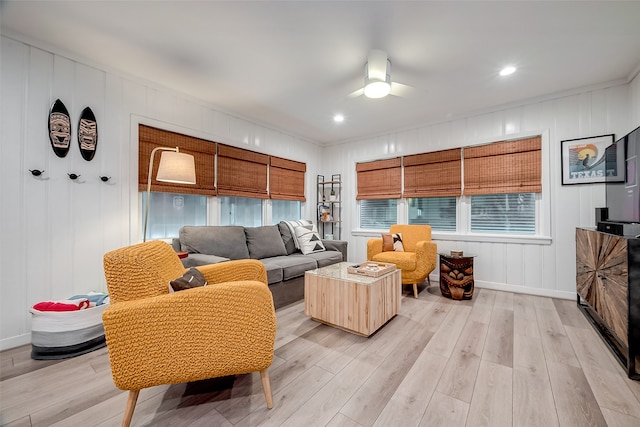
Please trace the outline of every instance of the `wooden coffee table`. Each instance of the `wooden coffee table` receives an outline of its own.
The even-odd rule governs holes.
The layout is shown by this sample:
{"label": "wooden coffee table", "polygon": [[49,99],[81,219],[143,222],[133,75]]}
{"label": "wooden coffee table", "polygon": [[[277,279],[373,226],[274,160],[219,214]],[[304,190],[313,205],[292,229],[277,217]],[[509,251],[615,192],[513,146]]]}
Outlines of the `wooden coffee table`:
{"label": "wooden coffee table", "polygon": [[310,270],[305,273],[305,314],[315,320],[347,331],[356,334],[368,337],[384,325],[398,313],[401,305],[401,270],[396,270],[378,277],[373,277],[357,274],[348,273],[347,267],[354,264],[343,262],[314,270]]}

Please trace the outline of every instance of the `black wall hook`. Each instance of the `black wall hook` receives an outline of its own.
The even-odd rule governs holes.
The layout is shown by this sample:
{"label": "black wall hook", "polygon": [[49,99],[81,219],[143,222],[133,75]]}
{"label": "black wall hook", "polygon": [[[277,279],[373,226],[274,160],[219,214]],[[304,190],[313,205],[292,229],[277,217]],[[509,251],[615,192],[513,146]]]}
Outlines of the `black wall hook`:
{"label": "black wall hook", "polygon": [[105,182],[109,182],[107,181],[112,177],[104,176],[100,176],[101,181]]}
{"label": "black wall hook", "polygon": [[75,180],[81,176],[74,173],[71,173],[69,174],[68,175],[71,180]]}
{"label": "black wall hook", "polygon": [[45,171],[43,170],[33,169],[35,170],[29,170],[32,174],[33,176],[37,177],[42,175]]}

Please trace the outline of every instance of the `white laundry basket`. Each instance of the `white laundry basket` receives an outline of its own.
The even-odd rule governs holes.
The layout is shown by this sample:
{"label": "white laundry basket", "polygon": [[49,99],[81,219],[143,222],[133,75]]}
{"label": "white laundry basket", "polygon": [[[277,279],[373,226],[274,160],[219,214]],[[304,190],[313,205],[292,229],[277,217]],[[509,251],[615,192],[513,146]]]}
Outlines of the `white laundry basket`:
{"label": "white laundry basket", "polygon": [[31,357],[38,360],[61,359],[73,357],[93,351],[106,345],[102,317],[102,313],[109,304],[102,304],[86,309],[71,311],[41,311],[31,308],[32,320],[32,350]]}

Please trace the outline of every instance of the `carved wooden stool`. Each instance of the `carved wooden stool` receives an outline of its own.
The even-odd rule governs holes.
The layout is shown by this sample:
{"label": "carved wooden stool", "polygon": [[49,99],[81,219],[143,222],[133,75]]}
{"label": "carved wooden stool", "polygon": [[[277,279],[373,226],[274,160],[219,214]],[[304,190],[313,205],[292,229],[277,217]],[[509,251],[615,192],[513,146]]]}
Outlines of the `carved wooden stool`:
{"label": "carved wooden stool", "polygon": [[473,297],[474,287],[473,263],[475,255],[457,256],[453,256],[446,254],[439,254],[440,258],[440,289],[443,296],[458,300],[470,299]]}

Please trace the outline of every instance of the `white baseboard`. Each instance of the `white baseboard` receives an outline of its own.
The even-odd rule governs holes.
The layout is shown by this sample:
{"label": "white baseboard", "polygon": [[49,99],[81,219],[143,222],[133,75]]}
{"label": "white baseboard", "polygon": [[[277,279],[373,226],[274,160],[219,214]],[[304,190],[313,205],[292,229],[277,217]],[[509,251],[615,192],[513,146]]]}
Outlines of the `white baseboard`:
{"label": "white baseboard", "polygon": [[[500,283],[481,281],[475,280],[475,287],[480,288],[524,294],[526,294],[554,298],[572,300],[576,301],[576,292],[571,292],[555,290],[528,287],[512,285]],[[439,282],[440,278],[439,275],[430,275],[431,284],[439,286]]]}
{"label": "white baseboard", "polygon": [[0,351],[1,351],[17,347],[31,343],[31,333],[20,335],[0,340]]}

